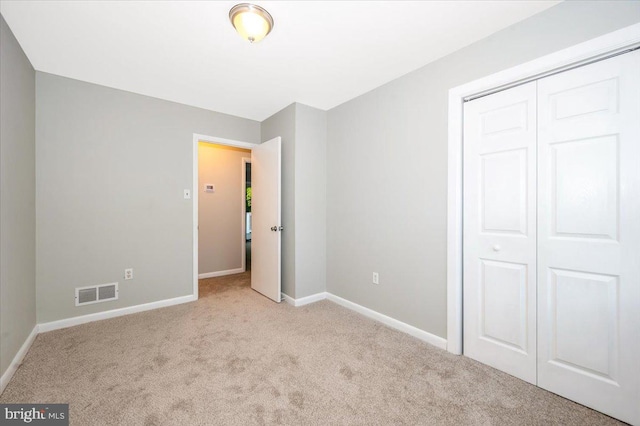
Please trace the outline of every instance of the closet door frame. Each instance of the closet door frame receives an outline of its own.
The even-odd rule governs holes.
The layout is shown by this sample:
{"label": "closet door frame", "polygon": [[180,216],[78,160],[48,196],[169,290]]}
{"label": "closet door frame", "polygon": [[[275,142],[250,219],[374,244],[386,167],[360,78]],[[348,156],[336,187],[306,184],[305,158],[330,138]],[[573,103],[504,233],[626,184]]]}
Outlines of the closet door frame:
{"label": "closet door frame", "polygon": [[640,46],[640,23],[624,28],[579,44],[454,88],[449,91],[448,150],[448,182],[447,291],[447,351],[460,356],[463,352],[463,222],[463,166],[462,162],[463,132],[463,116],[465,99],[481,94],[509,87],[518,83],[538,78],[555,71],[562,71]]}

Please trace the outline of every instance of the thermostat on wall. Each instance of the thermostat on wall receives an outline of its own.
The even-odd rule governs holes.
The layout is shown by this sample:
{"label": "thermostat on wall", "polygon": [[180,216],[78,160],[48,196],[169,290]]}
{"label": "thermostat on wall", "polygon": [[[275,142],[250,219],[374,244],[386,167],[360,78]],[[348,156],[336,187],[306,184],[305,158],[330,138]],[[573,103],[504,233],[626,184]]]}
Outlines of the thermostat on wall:
{"label": "thermostat on wall", "polygon": [[213,184],[205,184],[204,187],[204,192],[210,193],[214,193],[215,191],[215,185]]}

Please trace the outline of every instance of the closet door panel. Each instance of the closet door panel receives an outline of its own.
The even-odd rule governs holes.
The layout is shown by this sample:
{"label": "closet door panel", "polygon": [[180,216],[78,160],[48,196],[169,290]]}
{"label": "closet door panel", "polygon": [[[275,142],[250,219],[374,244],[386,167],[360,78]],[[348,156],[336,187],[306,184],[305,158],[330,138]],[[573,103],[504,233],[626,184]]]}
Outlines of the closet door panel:
{"label": "closet door panel", "polygon": [[465,106],[464,161],[464,354],[534,384],[536,377],[535,307],[536,303],[536,209],[536,117],[536,82],[468,102]]}
{"label": "closet door panel", "polygon": [[539,80],[538,89],[538,385],[551,391],[625,421],[638,424],[640,420],[640,81],[640,52],[634,52]]}

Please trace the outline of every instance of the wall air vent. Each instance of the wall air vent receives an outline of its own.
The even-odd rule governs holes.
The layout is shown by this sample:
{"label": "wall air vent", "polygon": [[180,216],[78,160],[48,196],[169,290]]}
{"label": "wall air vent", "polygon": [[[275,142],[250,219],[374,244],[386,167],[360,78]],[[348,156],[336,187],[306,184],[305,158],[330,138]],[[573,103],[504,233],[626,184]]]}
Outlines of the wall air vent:
{"label": "wall air vent", "polygon": [[118,283],[112,283],[95,286],[81,287],[75,289],[75,305],[79,306],[109,301],[118,299]]}

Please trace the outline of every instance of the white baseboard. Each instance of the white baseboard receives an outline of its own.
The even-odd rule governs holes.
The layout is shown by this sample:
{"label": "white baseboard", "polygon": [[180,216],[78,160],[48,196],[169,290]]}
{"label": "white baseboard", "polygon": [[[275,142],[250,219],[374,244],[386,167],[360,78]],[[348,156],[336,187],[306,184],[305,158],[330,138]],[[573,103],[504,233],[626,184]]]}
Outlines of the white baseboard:
{"label": "white baseboard", "polygon": [[283,300],[293,306],[298,307],[326,299],[365,316],[380,322],[390,327],[410,335],[446,351],[447,344],[447,340],[390,317],[327,292],[322,292],[313,295],[297,299],[291,297],[282,293]]}
{"label": "white baseboard", "polygon": [[285,301],[287,303],[293,306],[297,306],[295,304],[295,299],[289,296],[284,293],[281,293],[281,299]]}
{"label": "white baseboard", "polygon": [[19,350],[14,357],[12,361],[5,372],[0,379],[0,394],[2,394],[26,355],[34,341],[39,331],[39,326],[36,324],[31,332]]}
{"label": "white baseboard", "polygon": [[302,306],[322,300],[327,299],[327,292],[317,293],[312,295],[297,299],[295,299],[283,293],[282,292],[282,297],[285,301],[293,306],[298,307]]}
{"label": "white baseboard", "polygon": [[326,293],[326,298],[331,301],[365,316],[380,322],[390,327],[408,334],[441,349],[446,350],[447,340],[441,337],[437,336],[395,319],[355,303],[334,295],[330,293]]}
{"label": "white baseboard", "polygon": [[213,272],[199,274],[198,277],[200,279],[210,278],[223,276],[242,273],[246,270],[242,268],[235,268],[237,269],[233,269]]}
{"label": "white baseboard", "polygon": [[39,324],[39,332],[41,333],[69,327],[82,324],[131,314],[161,308],[186,303],[197,300],[197,296],[189,295],[170,299],[127,307],[85,315],[65,319]]}

